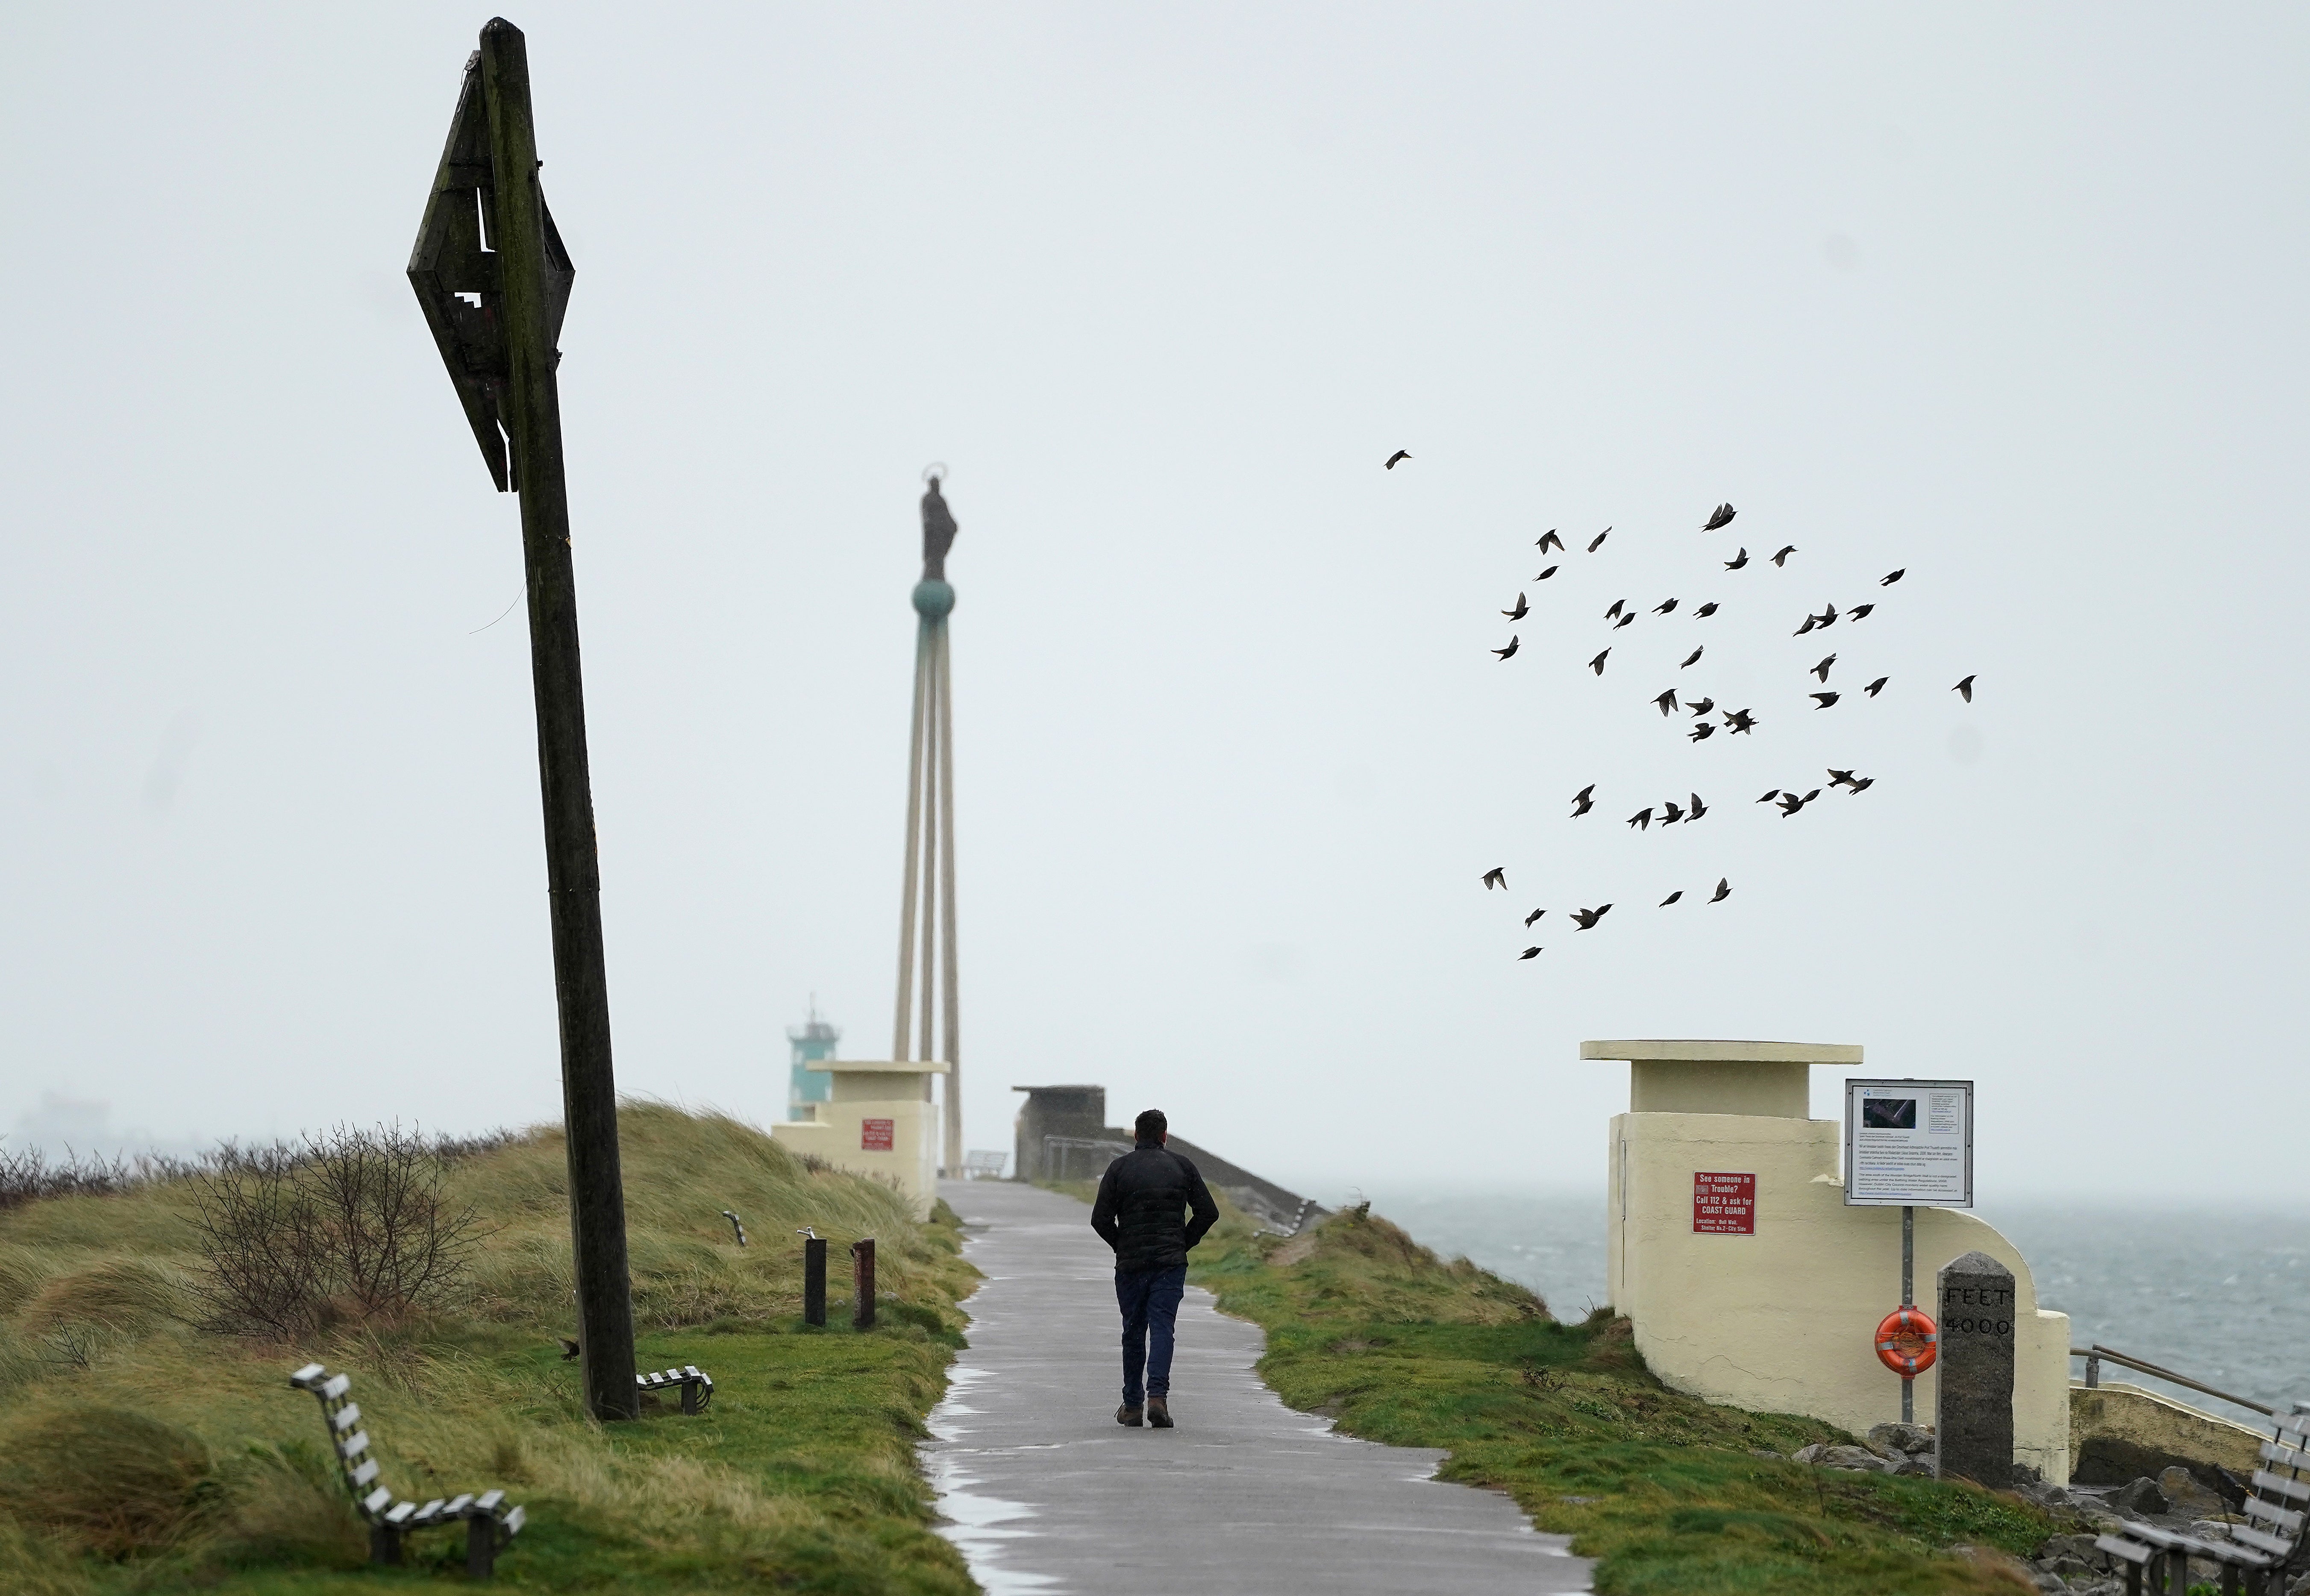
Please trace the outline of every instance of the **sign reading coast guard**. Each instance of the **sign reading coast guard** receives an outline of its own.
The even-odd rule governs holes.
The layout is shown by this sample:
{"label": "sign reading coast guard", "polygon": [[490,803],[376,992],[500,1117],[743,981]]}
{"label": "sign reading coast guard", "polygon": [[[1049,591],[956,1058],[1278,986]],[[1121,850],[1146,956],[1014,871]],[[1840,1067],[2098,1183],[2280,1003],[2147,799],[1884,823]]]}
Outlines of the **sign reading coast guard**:
{"label": "sign reading coast guard", "polygon": [[1939,1352],[1936,1403],[1937,1472],[1943,1477],[1963,1477],[1992,1489],[2006,1489],[2012,1482],[2014,1434],[2013,1410],[2017,1305],[2015,1276],[2003,1265],[1984,1253],[1971,1251],[1940,1269],[1937,1279]]}

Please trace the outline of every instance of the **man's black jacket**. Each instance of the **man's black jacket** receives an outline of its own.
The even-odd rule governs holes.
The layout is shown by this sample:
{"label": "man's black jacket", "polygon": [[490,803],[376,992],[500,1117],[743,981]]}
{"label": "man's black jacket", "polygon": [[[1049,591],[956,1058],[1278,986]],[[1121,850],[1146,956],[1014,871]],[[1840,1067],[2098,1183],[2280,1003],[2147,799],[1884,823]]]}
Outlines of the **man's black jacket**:
{"label": "man's black jacket", "polygon": [[[1217,1205],[1192,1161],[1156,1143],[1142,1142],[1108,1167],[1100,1183],[1091,1220],[1095,1231],[1115,1250],[1117,1272],[1135,1272],[1185,1265],[1188,1252],[1219,1219]],[[1191,1207],[1193,1219],[1184,1217]]]}

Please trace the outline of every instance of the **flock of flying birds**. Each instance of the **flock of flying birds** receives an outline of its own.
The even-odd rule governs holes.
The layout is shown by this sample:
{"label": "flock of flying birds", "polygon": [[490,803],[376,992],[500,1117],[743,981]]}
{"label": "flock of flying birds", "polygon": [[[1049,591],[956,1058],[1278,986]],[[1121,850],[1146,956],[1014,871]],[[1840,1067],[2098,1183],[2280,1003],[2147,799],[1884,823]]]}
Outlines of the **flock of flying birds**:
{"label": "flock of flying birds", "polygon": [[[1693,717],[1685,736],[1696,745],[1722,733],[1729,736],[1750,734],[1760,722],[1751,708],[1720,707],[1711,696],[1683,701],[1673,686],[1651,701],[1663,718],[1681,710]],[[1873,786],[1876,778],[1831,767],[1825,789],[1768,791],[1753,802],[1776,806],[1784,820],[1793,818],[1831,789],[1842,788],[1855,797]],[[1638,811],[1626,820],[1626,826],[1648,832],[1653,825],[1693,825],[1713,811],[1696,791],[1681,805],[1672,799]],[[1856,690],[1831,689],[1828,684],[1839,655],[1833,650],[1808,671],[1821,686],[1811,694],[1816,713],[1832,709],[1854,691],[1874,700],[1891,678],[1880,674]],[[1878,606],[1873,601],[1840,612],[1832,602],[1818,614],[1807,612],[1793,635],[1801,637],[1845,622],[1854,625],[1868,619]],[[1614,906],[1609,902],[1592,907],[1575,907],[1567,913],[1578,932],[1594,929]],[[1612,634],[1635,623],[1640,612],[1618,599],[1602,614]],[[1738,512],[1728,502],[1713,510],[1699,529],[1704,533],[1718,532],[1732,523]],[[1597,784],[1592,783],[1572,796],[1570,819],[1589,814]],[[1538,540],[1541,555],[1567,555],[1567,545],[1553,528]],[[1532,612],[1525,594],[1519,592],[1514,607],[1500,612],[1511,621],[1522,621]],[[1483,888],[1508,890],[1505,866],[1483,872]],[[1612,647],[1609,643],[1586,666],[1600,679],[1606,672]],[[1723,562],[1725,572],[1740,572],[1751,563],[1747,548]],[[1491,650],[1503,663],[1518,655],[1521,635],[1512,635],[1506,646]],[[1968,673],[1950,690],[1970,705],[1976,676]],[[1784,570],[1797,547],[1787,544],[1769,556],[1770,564]],[[1729,878],[1720,878],[1706,903],[1723,902],[1732,893]],[[1695,620],[1715,615],[1720,605],[1712,600],[1685,612]],[[1602,549],[1613,528],[1609,526],[1587,542],[1585,551],[1592,556]],[[1653,616],[1676,614],[1680,600],[1671,596],[1651,609]],[[1685,670],[1702,661],[1706,643],[1694,646],[1677,669]],[[1891,588],[1907,574],[1903,567],[1880,577],[1880,588]],[[1657,906],[1673,906],[1685,897],[1681,889],[1670,893]],[[1523,921],[1527,931],[1549,912],[1534,908]],[[1533,580],[1548,581],[1562,568],[1550,563]],[[1399,449],[1385,464],[1390,471],[1411,455]],[[1524,948],[1518,958],[1535,958],[1544,949],[1537,945]]]}

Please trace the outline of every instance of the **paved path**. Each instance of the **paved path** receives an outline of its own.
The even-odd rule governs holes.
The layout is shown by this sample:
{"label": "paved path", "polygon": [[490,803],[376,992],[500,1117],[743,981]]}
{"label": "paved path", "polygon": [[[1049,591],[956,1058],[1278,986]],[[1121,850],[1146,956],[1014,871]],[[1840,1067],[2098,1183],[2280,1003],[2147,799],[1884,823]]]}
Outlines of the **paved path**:
{"label": "paved path", "polygon": [[944,1183],[939,1189],[968,1227],[967,1255],[988,1278],[967,1305],[973,1322],[947,1398],[932,1415],[925,1458],[953,1540],[990,1596],[1501,1596],[1588,1591],[1589,1564],[1568,1555],[1564,1538],[1537,1533],[1506,1496],[1432,1480],[1441,1451],[1389,1447],[1333,1435],[1327,1421],[1288,1410],[1253,1373],[1264,1340],[1258,1327],[1218,1314],[1209,1293],[1191,1288],[1179,1316],[1171,1431],[1123,1428],[1111,1417],[1120,1398],[1119,1334],[1109,1253],[1088,1227],[1088,1209],[1067,1197],[1007,1182]]}

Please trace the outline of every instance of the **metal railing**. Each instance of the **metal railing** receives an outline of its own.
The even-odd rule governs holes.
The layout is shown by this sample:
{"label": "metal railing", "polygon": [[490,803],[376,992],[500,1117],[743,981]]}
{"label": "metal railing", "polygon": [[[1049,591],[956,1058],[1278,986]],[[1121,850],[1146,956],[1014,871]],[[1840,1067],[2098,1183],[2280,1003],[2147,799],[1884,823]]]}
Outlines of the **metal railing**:
{"label": "metal railing", "polygon": [[2216,1388],[2158,1365],[2124,1354],[2097,1343],[2088,1348],[2070,1348],[2070,1357],[2086,1358],[2085,1385],[2089,1389],[2099,1389],[2100,1365],[2106,1360],[2269,1416],[2275,1416],[2274,1408]]}
{"label": "metal railing", "polygon": [[[1094,1139],[1046,1135],[1042,1140],[1042,1175],[1045,1179],[1061,1181],[1103,1174],[1106,1163],[1133,1151],[1133,1145],[1107,1139]],[[1090,1155],[1081,1159],[1086,1173],[1079,1177],[1072,1170],[1077,1152]],[[1097,1160],[1097,1168],[1090,1167]],[[1105,1161],[1098,1161],[1101,1154]]]}

